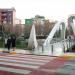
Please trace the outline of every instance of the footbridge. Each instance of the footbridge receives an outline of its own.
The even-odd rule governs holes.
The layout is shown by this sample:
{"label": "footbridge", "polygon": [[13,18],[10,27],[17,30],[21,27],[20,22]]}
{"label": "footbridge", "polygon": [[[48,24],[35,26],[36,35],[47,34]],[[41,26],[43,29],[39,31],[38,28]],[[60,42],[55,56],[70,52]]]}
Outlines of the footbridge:
{"label": "footbridge", "polygon": [[[30,46],[34,47],[34,52],[32,52],[36,54],[37,53],[47,55],[56,55],[54,56],[61,55],[63,53],[68,52],[66,51],[70,49],[70,51],[73,45],[74,47],[75,43],[75,37],[74,39],[75,35],[75,28],[74,21],[73,23],[74,17],[75,15],[71,15],[68,19],[68,25],[66,25],[66,23],[64,21],[58,22],[55,24],[52,30],[49,34],[47,38],[45,39],[41,39],[42,43],[42,45],[40,46],[37,41],[36,37],[36,33],[33,32],[35,32],[35,28],[33,24],[32,29],[31,31],[29,40],[28,45],[28,46],[32,47]],[[67,34],[69,35],[66,35],[66,31],[68,27],[69,33],[72,28],[73,34],[74,35]],[[56,33],[60,34],[60,37],[56,38],[58,37],[53,37],[57,34]]]}

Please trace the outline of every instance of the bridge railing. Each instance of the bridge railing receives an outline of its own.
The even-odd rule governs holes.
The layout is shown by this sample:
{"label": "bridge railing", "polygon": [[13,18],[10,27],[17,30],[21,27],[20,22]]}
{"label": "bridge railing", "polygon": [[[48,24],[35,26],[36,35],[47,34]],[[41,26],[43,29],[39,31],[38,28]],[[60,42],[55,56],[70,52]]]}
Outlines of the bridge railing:
{"label": "bridge railing", "polygon": [[42,45],[42,48],[39,49],[43,52],[41,53],[45,53],[46,55],[46,53],[54,55],[59,55],[65,52],[75,44],[74,39],[66,39],[58,42],[52,43],[54,44],[49,44],[45,46]]}

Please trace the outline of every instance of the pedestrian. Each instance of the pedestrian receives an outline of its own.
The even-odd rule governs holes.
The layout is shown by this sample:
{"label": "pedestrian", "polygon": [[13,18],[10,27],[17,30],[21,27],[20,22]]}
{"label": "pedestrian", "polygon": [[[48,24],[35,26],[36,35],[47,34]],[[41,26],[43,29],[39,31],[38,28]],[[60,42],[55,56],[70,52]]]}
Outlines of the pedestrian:
{"label": "pedestrian", "polygon": [[10,52],[11,44],[11,38],[12,37],[8,36],[7,43],[8,52]]}
{"label": "pedestrian", "polygon": [[7,37],[5,35],[5,39],[4,44],[5,48],[7,48]]}
{"label": "pedestrian", "polygon": [[16,43],[16,36],[15,35],[11,35],[11,39],[12,47],[13,51],[15,51]]}
{"label": "pedestrian", "polygon": [[4,48],[3,52],[8,52],[6,51],[7,49],[6,50],[7,46],[7,36],[5,36],[4,41]]}

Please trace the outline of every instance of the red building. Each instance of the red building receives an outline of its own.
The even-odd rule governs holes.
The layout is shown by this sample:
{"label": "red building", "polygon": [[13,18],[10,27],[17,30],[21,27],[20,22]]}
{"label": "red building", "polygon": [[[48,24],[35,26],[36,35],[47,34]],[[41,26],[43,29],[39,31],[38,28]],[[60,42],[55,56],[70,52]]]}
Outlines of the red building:
{"label": "red building", "polygon": [[10,32],[14,31],[13,28],[14,28],[16,16],[15,15],[16,11],[15,8],[5,9],[6,8],[2,9],[1,7],[0,12],[0,26],[3,25],[4,25],[5,28],[5,24],[8,28],[9,26]]}

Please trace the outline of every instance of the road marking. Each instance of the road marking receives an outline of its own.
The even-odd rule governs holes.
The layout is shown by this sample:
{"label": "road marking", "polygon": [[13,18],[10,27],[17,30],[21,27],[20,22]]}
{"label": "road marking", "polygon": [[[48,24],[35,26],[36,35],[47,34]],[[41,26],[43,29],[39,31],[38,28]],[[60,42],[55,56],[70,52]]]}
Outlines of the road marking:
{"label": "road marking", "polygon": [[[31,55],[19,54],[16,54],[12,55],[0,56],[0,74],[5,75],[6,73],[10,75],[11,74],[12,75],[16,74],[19,75],[23,74],[25,75],[27,73],[25,72],[25,74],[24,73],[24,71],[29,71],[28,72],[27,75],[34,73],[34,71],[37,72],[37,71],[41,73],[42,72],[49,72],[50,74],[49,70],[51,69],[46,68],[49,66],[50,68],[49,64],[50,66],[50,61],[54,60],[56,60],[54,59],[58,57],[43,56]],[[10,69],[10,71],[8,70],[6,69]],[[47,69],[46,70],[46,71],[43,70]],[[46,65],[47,67],[45,67]]]}
{"label": "road marking", "polygon": [[29,64],[22,64],[16,63],[6,62],[0,61],[0,64],[13,66],[26,67],[31,68],[35,68],[36,69],[40,67],[40,66],[33,65]]}
{"label": "road marking", "polygon": [[30,62],[22,60],[23,61],[19,60],[15,60],[3,58],[0,58],[0,61],[6,62],[17,63],[25,64],[38,65],[43,65],[47,63],[40,62],[36,61],[38,62],[30,61]]}
{"label": "road marking", "polygon": [[[16,60],[23,60],[34,61],[46,62],[46,63],[50,61],[52,59],[48,60],[44,60],[38,59],[29,58],[25,58],[15,57],[11,57],[5,56],[7,57],[3,56],[0,56],[0,58],[12,59],[13,61],[13,59]],[[38,57],[37,56],[37,58],[38,58]]]}
{"label": "road marking", "polygon": [[9,68],[7,67],[0,67],[0,70],[3,71],[11,72],[15,73],[24,74],[28,74],[32,71],[20,69]]}

